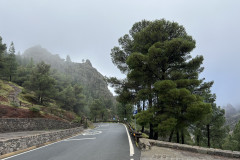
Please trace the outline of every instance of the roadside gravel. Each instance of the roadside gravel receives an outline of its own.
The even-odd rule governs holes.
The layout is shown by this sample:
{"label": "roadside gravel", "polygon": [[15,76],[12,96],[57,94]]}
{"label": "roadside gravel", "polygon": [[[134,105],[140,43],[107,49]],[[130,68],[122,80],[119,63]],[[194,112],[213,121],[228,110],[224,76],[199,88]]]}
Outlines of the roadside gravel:
{"label": "roadside gravel", "polygon": [[151,150],[141,152],[141,156],[140,160],[238,160],[234,158],[230,158],[215,156],[202,154],[179,150],[167,148],[153,146],[152,145]]}

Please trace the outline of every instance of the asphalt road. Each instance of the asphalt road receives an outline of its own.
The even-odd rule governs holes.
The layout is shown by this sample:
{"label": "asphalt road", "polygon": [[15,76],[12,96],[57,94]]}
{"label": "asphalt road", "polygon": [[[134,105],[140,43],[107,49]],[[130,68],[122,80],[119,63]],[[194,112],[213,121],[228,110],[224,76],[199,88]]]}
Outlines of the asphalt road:
{"label": "asphalt road", "polygon": [[7,158],[3,160],[140,160],[140,150],[135,146],[134,141],[128,138],[129,137],[125,127],[123,124],[107,123],[99,123],[95,129],[90,130],[90,129],[86,130],[81,134],[74,137],[45,146]]}

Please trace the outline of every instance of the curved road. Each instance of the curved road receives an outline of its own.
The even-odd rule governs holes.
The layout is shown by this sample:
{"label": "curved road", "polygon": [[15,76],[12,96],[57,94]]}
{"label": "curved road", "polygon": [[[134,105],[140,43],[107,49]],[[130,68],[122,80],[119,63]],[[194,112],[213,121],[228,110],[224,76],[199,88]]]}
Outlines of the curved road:
{"label": "curved road", "polygon": [[107,123],[99,123],[95,129],[90,130],[90,129],[86,130],[82,133],[76,136],[45,146],[4,159],[5,160],[140,160],[140,153],[139,149],[135,146],[134,142],[128,135],[126,128],[123,124]]}

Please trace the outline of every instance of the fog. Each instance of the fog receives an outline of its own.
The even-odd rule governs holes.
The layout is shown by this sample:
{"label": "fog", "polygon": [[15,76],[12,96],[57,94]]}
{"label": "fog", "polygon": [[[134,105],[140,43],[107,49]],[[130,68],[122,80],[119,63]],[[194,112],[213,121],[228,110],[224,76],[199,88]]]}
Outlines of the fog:
{"label": "fog", "polygon": [[64,59],[69,54],[73,62],[80,62],[84,59],[89,59],[94,67],[104,75],[109,76],[115,76],[121,78],[125,77],[111,62],[110,52],[113,47],[117,45],[118,38],[126,34],[134,23],[143,19],[152,20],[164,18],[168,20],[177,22],[185,27],[188,34],[192,35],[197,43],[197,48],[192,52],[192,56],[203,55],[205,60],[203,65],[205,69],[201,76],[206,78],[206,81],[215,81],[212,92],[217,94],[217,105],[226,105],[230,103],[234,106],[239,106],[240,75],[239,72],[240,65],[239,61],[240,57],[239,51],[240,51],[239,39],[240,35],[240,21],[239,17],[240,13],[240,1],[236,0],[213,0],[209,1],[205,0],[200,1],[184,0],[171,0],[167,1],[159,0],[130,0],[119,0],[117,1],[107,0],[36,0],[0,0],[0,17],[1,21],[0,30],[0,35],[3,39],[3,42],[9,45],[13,40],[16,50],[22,53],[28,48],[39,44],[43,47],[48,49],[51,53],[58,54]]}

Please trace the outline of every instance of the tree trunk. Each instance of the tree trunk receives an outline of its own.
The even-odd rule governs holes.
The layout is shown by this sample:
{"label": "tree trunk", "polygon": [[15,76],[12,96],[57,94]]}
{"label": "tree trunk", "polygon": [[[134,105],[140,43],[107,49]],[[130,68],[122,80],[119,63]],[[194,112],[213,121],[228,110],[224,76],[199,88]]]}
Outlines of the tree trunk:
{"label": "tree trunk", "polygon": [[158,140],[158,132],[154,132],[154,140]]}
{"label": "tree trunk", "polygon": [[151,83],[148,87],[148,88],[150,92],[149,97],[148,95],[149,107],[150,109],[152,106],[152,97],[151,93],[152,95],[151,90],[152,92]]}
{"label": "tree trunk", "polygon": [[41,102],[39,103],[43,104],[43,97],[41,97]]}
{"label": "tree trunk", "polygon": [[10,77],[10,82],[12,80],[12,76],[10,75],[9,79]]}
{"label": "tree trunk", "polygon": [[184,131],[185,130],[181,129],[181,136],[182,144],[186,143],[183,141],[185,140],[184,137]]}
{"label": "tree trunk", "polygon": [[[150,128],[149,139],[153,139],[154,138],[153,135],[153,125],[150,121]],[[149,106],[150,109],[152,106],[152,97],[150,93],[149,98],[148,96]],[[151,85],[149,85],[149,89],[151,94],[151,86]]]}
{"label": "tree trunk", "polygon": [[208,147],[210,148],[211,147],[210,142],[210,125],[208,123],[207,127],[207,131],[208,143]]}
{"label": "tree trunk", "polygon": [[175,130],[172,130],[169,137],[169,142],[173,141],[172,140],[172,138],[174,131]]}
{"label": "tree trunk", "polygon": [[145,99],[143,102],[143,109],[142,109],[144,112],[145,108]]}
{"label": "tree trunk", "polygon": [[197,135],[197,145],[200,146],[200,137],[201,136]]}
{"label": "tree trunk", "polygon": [[96,116],[95,118],[95,123],[96,121]]}
{"label": "tree trunk", "polygon": [[153,139],[153,126],[151,122],[150,124],[150,128],[149,139]]}
{"label": "tree trunk", "polygon": [[[142,109],[144,112],[145,108],[145,101],[143,101],[143,109]],[[141,131],[143,134],[144,130],[144,126],[142,126],[142,129]]]}
{"label": "tree trunk", "polygon": [[149,108],[153,107],[152,106],[152,98],[149,98]]}
{"label": "tree trunk", "polygon": [[179,143],[180,142],[179,137],[179,131],[177,129],[176,135],[177,139],[177,143]]}
{"label": "tree trunk", "polygon": [[141,109],[140,106],[141,108],[140,102],[140,100],[137,104],[137,112],[140,112],[141,110]]}

